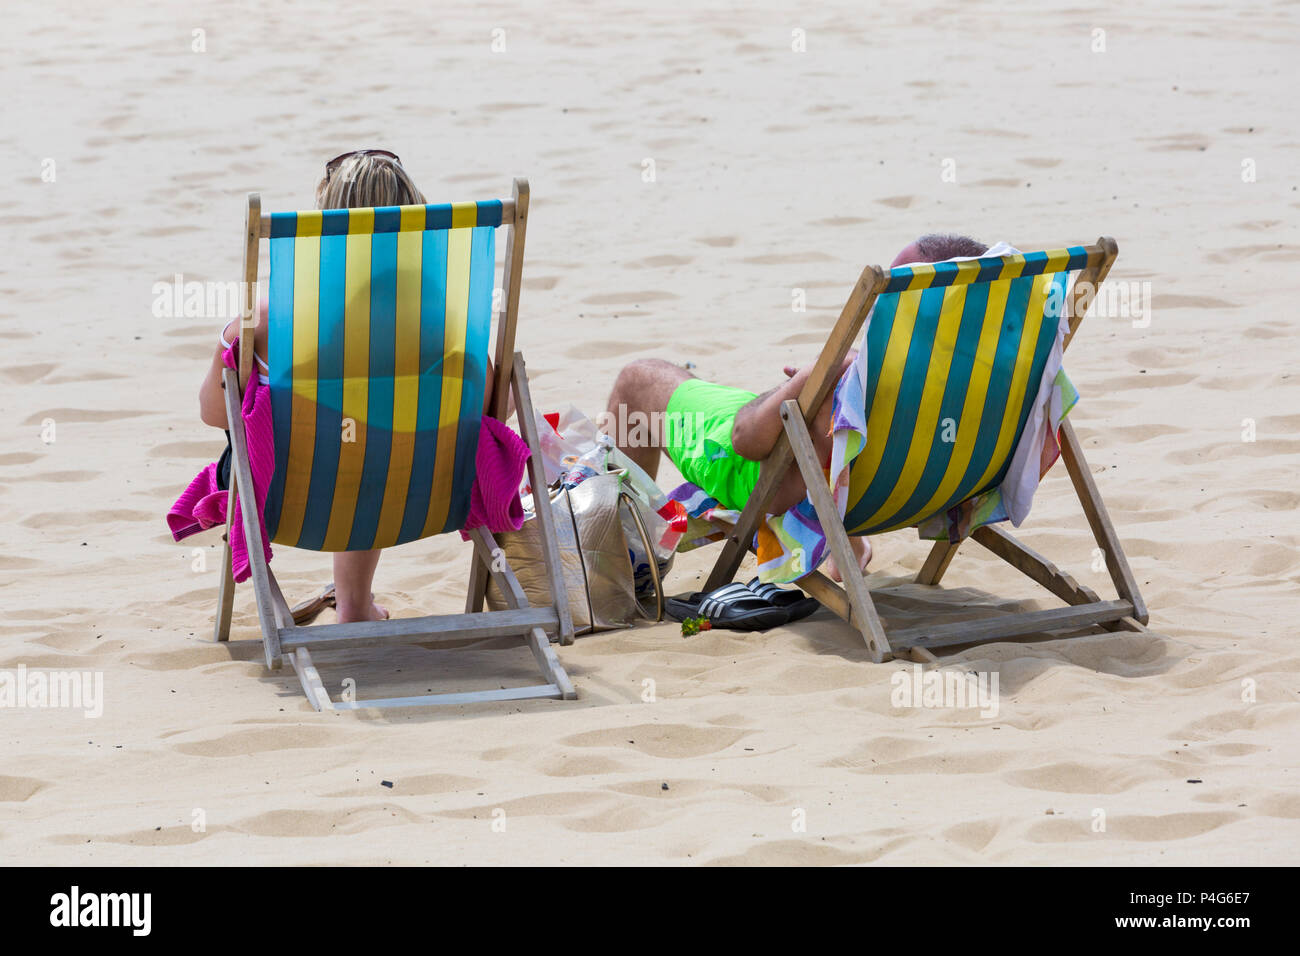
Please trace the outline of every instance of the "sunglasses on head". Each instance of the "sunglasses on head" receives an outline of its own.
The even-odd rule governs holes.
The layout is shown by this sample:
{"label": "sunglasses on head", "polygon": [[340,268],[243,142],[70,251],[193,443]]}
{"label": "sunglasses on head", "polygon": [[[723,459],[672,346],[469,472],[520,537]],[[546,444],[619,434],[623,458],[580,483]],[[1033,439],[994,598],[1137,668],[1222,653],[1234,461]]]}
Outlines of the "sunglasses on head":
{"label": "sunglasses on head", "polygon": [[363,149],[361,150],[350,150],[339,155],[328,161],[326,165],[326,174],[330,174],[346,159],[353,156],[379,155],[389,158],[400,166],[402,161],[395,153],[382,149]]}

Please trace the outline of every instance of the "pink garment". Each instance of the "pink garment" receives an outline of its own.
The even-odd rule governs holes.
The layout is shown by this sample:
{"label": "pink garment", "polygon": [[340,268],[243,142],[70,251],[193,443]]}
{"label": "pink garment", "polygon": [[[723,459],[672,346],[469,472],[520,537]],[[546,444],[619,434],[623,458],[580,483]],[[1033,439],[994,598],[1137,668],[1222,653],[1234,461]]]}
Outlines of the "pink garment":
{"label": "pink garment", "polygon": [[[486,415],[481,420],[476,459],[476,476],[462,538],[468,540],[466,530],[486,525],[492,533],[520,529],[525,519],[519,492],[524,466],[531,453],[521,438],[508,426]],[[253,377],[245,390],[242,412],[265,558],[269,564],[272,555],[264,519],[265,502],[275,465],[274,440],[269,387]],[[218,487],[218,463],[208,464],[190,483],[167,513],[167,525],[176,541],[210,528],[225,524],[228,493]],[[231,537],[233,577],[236,582],[243,582],[251,575],[246,541],[238,495]],[[228,368],[237,368],[238,342],[223,352],[223,360]]]}
{"label": "pink garment", "polygon": [[470,506],[461,534],[462,540],[469,540],[468,530],[483,526],[493,533],[518,530],[524,524],[524,513],[519,491],[525,465],[531,454],[526,444],[510,427],[485,414],[481,421],[476,457],[476,476],[471,492]]}
{"label": "pink garment", "polygon": [[[270,562],[272,555],[263,515],[266,498],[274,468],[274,442],[269,387],[253,376],[245,389],[241,414],[243,420],[265,560]],[[203,530],[225,524],[228,493],[218,488],[217,462],[204,467],[171,507],[166,520],[175,541]],[[231,536],[233,578],[237,582],[246,581],[251,572],[240,506],[242,502],[237,494]],[[224,351],[222,356],[226,367],[236,369],[238,343]],[[232,462],[231,485],[235,483]]]}

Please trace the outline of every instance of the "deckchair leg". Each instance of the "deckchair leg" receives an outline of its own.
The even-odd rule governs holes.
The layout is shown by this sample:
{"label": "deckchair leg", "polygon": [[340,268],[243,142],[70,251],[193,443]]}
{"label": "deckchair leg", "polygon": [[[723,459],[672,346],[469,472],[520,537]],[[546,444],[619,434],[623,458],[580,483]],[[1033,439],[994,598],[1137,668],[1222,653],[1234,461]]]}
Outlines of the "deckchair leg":
{"label": "deckchair leg", "polygon": [[214,640],[220,642],[228,641],[232,616],[235,587],[232,571],[232,553],[228,533],[223,538],[222,559],[218,598],[218,606],[214,629]]}
{"label": "deckchair leg", "polygon": [[531,453],[527,465],[530,484],[533,490],[536,519],[540,525],[544,557],[552,595],[559,618],[559,642],[563,645],[573,644],[574,629],[561,562],[555,518],[548,501],[548,487],[541,455],[540,442],[528,385],[522,352],[514,352],[510,381],[515,397],[517,422]]}
{"label": "deckchair leg", "polygon": [[[507,607],[514,609],[526,608],[530,606],[522,587],[504,555],[499,553],[495,540],[486,529],[479,527],[469,532],[474,545],[477,559],[497,583]],[[575,699],[577,695],[543,628],[532,628],[525,638],[548,682],[557,686],[563,699]]]}
{"label": "deckchair leg", "polygon": [[308,700],[317,712],[335,710],[334,705],[306,648],[298,648],[287,656],[293,669],[297,675]]}
{"label": "deckchair leg", "polygon": [[941,579],[959,548],[960,542],[950,542],[943,539],[935,543],[915,580],[917,584],[930,585],[938,585]]}
{"label": "deckchair leg", "polygon": [[[1080,584],[1071,576],[997,525],[986,525],[976,529],[971,536],[975,541],[1042,586],[1070,605],[1080,605],[1101,602],[1101,597],[1092,589]],[[1100,627],[1112,631],[1131,628],[1120,621],[1099,622]]]}
{"label": "deckchair leg", "polygon": [[276,610],[271,593],[268,568],[265,561],[259,516],[253,502],[253,484],[241,409],[240,393],[236,371],[225,368],[223,375],[228,426],[231,434],[232,458],[232,487],[240,490],[242,501],[240,509],[249,557],[251,575],[259,620],[261,626],[266,663],[269,669],[278,670],[282,661],[276,617]]}
{"label": "deckchair leg", "polygon": [[475,555],[471,560],[470,576],[465,607],[465,613],[477,613],[482,610],[487,590],[488,576],[480,560]]}
{"label": "deckchair leg", "polygon": [[1059,431],[1062,456],[1096,541],[1103,553],[1109,574],[1120,597],[1132,603],[1134,609],[1133,618],[1145,625],[1149,619],[1147,610],[1124,552],[1082,452],[1081,446],[1070,422],[1064,421]]}
{"label": "deckchair leg", "polygon": [[782,403],[781,416],[796,462],[801,472],[832,555],[840,571],[851,610],[850,624],[859,630],[874,662],[879,663],[891,657],[890,645],[875,609],[864,577],[828,487],[810,435],[797,401],[791,399]]}
{"label": "deckchair leg", "polygon": [[729,533],[721,552],[703,587],[705,593],[732,582],[746,555],[750,551],[753,538],[766,513],[766,505],[794,462],[788,439],[783,433],[762,465],[758,481],[737,523]]}

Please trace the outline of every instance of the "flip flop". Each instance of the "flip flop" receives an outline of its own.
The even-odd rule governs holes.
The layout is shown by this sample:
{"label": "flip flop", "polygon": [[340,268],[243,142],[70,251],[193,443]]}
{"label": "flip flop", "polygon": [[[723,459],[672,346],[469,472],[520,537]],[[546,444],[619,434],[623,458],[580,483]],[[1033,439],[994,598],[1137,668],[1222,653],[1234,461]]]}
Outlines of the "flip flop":
{"label": "flip flop", "polygon": [[334,584],[330,583],[315,597],[302,602],[291,608],[291,614],[295,625],[301,626],[310,623],[326,608],[336,606]]}
{"label": "flip flop", "polygon": [[790,619],[790,609],[773,606],[769,601],[756,595],[743,584],[731,583],[707,593],[699,592],[665,600],[665,610],[669,616],[679,621],[689,617],[705,617],[717,628],[751,631],[761,631],[787,623]]}
{"label": "flip flop", "polygon": [[787,623],[802,619],[815,611],[821,605],[816,599],[808,596],[798,589],[786,589],[770,583],[762,584],[758,577],[754,577],[744,586],[757,596],[766,600],[774,606],[787,609],[791,612]]}

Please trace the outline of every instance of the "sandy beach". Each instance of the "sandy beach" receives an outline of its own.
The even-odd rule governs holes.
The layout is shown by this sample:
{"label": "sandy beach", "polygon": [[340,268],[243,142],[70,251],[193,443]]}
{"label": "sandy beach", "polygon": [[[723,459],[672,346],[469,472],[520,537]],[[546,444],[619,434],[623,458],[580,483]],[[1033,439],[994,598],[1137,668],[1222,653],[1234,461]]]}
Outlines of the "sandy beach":
{"label": "sandy beach", "polygon": [[[859,4],[689,4],[487,3],[443,9],[373,0],[361,14],[336,5],[79,3],[56,0],[6,8],[0,224],[6,234],[0,312],[0,669],[69,669],[103,674],[102,716],[39,707],[0,709],[0,864],[1287,864],[1300,846],[1300,337],[1293,317],[1300,286],[1300,117],[1293,95],[1300,30],[1295,4],[946,4],[866,10]],[[238,279],[245,194],[259,191],[265,211],[308,209],[325,159],[359,145],[394,149],[431,202],[508,197],[512,176],[528,177],[532,194],[518,334],[537,404],[600,412],[621,365],[645,355],[693,365],[699,377],[761,391],[816,355],[858,274],[926,231],[958,231],[1032,251],[1115,236],[1121,252],[1110,279],[1149,291],[1142,316],[1090,315],[1066,359],[1082,400],[1071,416],[1151,612],[1151,632],[1005,642],[941,655],[942,667],[998,674],[999,710],[895,707],[891,679],[912,662],[871,663],[859,637],[827,611],[768,633],[683,636],[674,622],[586,636],[559,650],[579,700],[316,714],[290,671],[264,669],[251,587],[239,588],[231,646],[211,642],[221,545],[218,531],[173,544],[163,516],[189,479],[223,450],[223,435],[198,421],[197,391],[223,319],[154,314],[155,283]],[[870,581],[887,628],[958,608],[1051,608],[1056,599],[977,546],[963,547],[938,590],[910,584],[929,549],[911,530],[877,537]],[[534,679],[527,649],[501,640],[462,650],[408,649],[318,658],[327,685],[352,677],[379,695],[481,689]],[[471,548],[450,534],[386,552],[376,578],[377,598],[397,616],[461,610]],[[1113,594],[1063,466],[1057,463],[1018,534],[1087,586]],[[327,556],[277,547],[272,566],[292,603],[330,580]],[[697,590],[716,552],[679,555],[669,593]],[[794,289],[806,290],[807,312],[791,312]]]}

